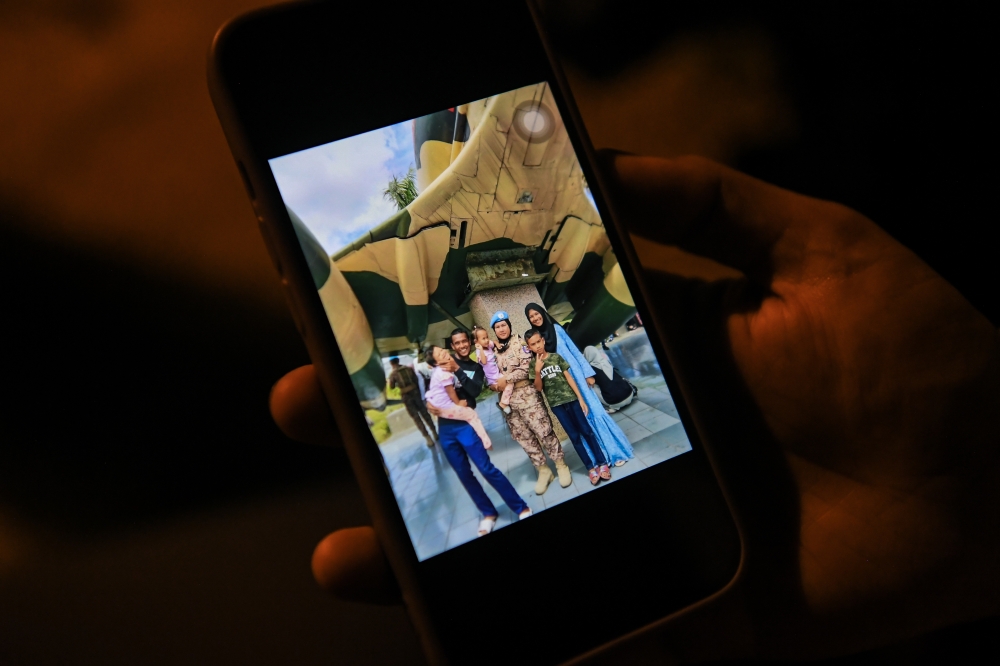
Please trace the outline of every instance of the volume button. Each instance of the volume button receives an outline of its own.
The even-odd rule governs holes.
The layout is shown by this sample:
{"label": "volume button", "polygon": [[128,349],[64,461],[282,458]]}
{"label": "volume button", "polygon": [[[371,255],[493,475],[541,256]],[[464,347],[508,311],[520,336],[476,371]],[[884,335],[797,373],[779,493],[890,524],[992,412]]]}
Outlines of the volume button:
{"label": "volume button", "polygon": [[263,237],[265,245],[275,267],[280,276],[284,276],[283,267],[274,240],[271,230],[263,217],[258,216],[257,220]]}
{"label": "volume button", "polygon": [[244,184],[246,190],[251,201],[255,201],[256,197],[255,190],[244,165],[243,162],[238,160],[237,163],[237,167]]}
{"label": "volume button", "polygon": [[301,320],[291,292],[291,287],[287,279],[283,277],[281,281],[285,298],[292,316],[293,321],[296,327],[303,339],[306,339],[306,330]]}

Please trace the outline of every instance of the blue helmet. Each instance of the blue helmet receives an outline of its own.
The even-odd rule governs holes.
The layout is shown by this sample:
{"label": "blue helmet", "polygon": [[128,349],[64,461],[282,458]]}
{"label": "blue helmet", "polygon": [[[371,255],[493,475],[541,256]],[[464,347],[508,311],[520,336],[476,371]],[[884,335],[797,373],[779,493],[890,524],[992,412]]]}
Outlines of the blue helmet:
{"label": "blue helmet", "polygon": [[501,310],[494,313],[490,321],[490,327],[492,328],[497,322],[505,320],[509,321],[509,316],[507,312]]}

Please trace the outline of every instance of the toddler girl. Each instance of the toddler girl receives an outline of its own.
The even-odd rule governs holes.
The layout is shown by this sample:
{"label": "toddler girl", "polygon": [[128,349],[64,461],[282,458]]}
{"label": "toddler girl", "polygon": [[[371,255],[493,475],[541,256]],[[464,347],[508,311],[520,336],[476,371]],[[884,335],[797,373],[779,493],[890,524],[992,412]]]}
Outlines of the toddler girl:
{"label": "toddler girl", "polygon": [[458,398],[455,388],[455,378],[454,373],[459,367],[449,352],[439,347],[433,346],[426,352],[425,361],[432,369],[429,385],[425,393],[425,400],[439,411],[441,417],[468,422],[480,438],[485,449],[492,449],[492,444],[483,424],[474,409],[468,407],[466,401]]}
{"label": "toddler girl", "polygon": [[[495,385],[502,374],[497,367],[494,348],[495,344],[490,339],[487,331],[476,324],[473,328],[477,358],[484,371],[488,385]],[[508,383],[504,389],[498,401],[498,407],[506,414],[510,414],[511,410],[509,406],[510,397],[514,389],[514,383]]]}

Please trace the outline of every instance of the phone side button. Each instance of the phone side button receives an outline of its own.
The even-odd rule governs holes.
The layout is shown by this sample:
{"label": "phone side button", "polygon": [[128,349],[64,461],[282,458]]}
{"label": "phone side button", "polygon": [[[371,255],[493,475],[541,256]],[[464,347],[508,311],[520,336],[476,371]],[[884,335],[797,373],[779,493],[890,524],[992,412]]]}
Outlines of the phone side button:
{"label": "phone side button", "polygon": [[275,246],[272,234],[267,223],[263,217],[258,216],[257,219],[262,236],[263,236],[265,245],[279,276],[284,276],[283,267]]}
{"label": "phone side button", "polygon": [[302,338],[306,339],[306,329],[297,310],[292,296],[291,287],[287,279],[282,277],[281,281],[283,293],[294,323]]}
{"label": "phone side button", "polygon": [[255,201],[256,197],[255,190],[244,165],[242,161],[238,159],[237,163],[237,167],[244,184],[246,190],[251,201]]}

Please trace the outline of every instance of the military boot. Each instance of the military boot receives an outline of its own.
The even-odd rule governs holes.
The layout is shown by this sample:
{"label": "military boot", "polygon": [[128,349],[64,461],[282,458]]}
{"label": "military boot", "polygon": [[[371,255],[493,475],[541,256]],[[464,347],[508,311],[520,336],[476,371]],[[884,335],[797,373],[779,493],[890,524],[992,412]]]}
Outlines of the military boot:
{"label": "military boot", "polygon": [[547,464],[545,464],[536,468],[538,475],[538,479],[535,488],[536,495],[541,495],[546,491],[548,486],[554,478],[554,476]]}
{"label": "military boot", "polygon": [[571,472],[568,466],[565,462],[565,460],[558,460],[556,463],[556,469],[558,476],[560,486],[564,488],[569,486],[572,482]]}

